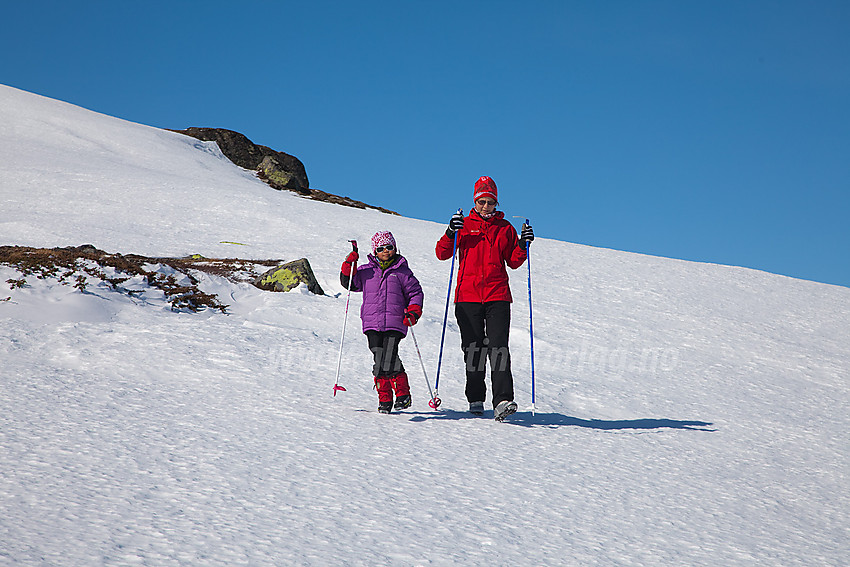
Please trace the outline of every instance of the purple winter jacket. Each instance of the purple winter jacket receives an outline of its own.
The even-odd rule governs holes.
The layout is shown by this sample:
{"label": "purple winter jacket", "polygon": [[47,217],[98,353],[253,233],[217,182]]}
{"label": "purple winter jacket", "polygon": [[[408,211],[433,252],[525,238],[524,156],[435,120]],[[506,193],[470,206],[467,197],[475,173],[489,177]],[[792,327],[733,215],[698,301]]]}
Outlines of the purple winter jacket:
{"label": "purple winter jacket", "polygon": [[385,270],[381,269],[379,262],[374,255],[368,254],[369,262],[358,267],[351,281],[351,291],[364,292],[361,313],[363,332],[371,330],[380,331],[397,330],[407,335],[407,327],[403,321],[405,309],[410,305],[423,305],[424,295],[420,284],[409,267],[405,258],[399,255],[397,260]]}

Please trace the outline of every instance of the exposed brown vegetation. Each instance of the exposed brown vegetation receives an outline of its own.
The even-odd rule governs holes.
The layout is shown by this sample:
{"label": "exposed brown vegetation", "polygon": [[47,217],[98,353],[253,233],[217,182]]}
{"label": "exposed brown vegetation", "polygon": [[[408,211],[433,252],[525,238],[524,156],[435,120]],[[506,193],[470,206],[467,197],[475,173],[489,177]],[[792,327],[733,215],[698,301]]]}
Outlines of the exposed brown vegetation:
{"label": "exposed brown vegetation", "polygon": [[[226,313],[227,305],[222,304],[215,295],[203,292],[197,286],[200,280],[191,272],[198,271],[224,277],[235,282],[252,281],[262,270],[279,264],[280,260],[259,261],[234,259],[210,259],[197,256],[182,258],[155,258],[137,255],[109,254],[90,245],[76,247],[58,248],[37,248],[14,246],[0,246],[0,263],[13,267],[21,274],[20,278],[6,280],[12,289],[27,286],[27,278],[34,277],[38,279],[54,278],[64,285],[71,285],[85,293],[90,278],[105,282],[114,290],[132,297],[143,292],[128,289],[121,286],[136,275],[144,277],[148,285],[162,291],[174,310],[187,310],[195,312],[210,308]],[[174,275],[167,275],[145,267],[157,264],[166,265],[188,278],[188,285],[181,285]]]}

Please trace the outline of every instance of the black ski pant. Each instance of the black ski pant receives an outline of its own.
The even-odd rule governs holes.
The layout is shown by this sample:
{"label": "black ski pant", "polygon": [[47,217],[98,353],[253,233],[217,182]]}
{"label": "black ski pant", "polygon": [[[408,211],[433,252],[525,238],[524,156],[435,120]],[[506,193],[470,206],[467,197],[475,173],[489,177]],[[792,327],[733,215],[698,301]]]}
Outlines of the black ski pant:
{"label": "black ski pant", "polygon": [[482,303],[456,302],[455,312],[460,331],[466,369],[466,397],[469,402],[485,401],[487,391],[485,379],[486,367],[488,358],[490,363],[494,408],[502,401],[512,401],[514,397],[509,348],[510,304],[507,300]]}
{"label": "black ski pant", "polygon": [[374,357],[373,376],[391,376],[405,371],[398,354],[399,343],[406,336],[402,333],[394,330],[382,332],[371,330],[365,332],[368,342],[369,348],[372,352]]}

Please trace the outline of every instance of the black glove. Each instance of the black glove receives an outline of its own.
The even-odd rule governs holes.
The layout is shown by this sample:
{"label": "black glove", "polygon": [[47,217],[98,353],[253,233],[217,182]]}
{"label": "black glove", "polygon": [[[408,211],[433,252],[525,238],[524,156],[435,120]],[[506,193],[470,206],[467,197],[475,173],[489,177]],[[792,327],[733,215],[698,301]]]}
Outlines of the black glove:
{"label": "black glove", "polygon": [[462,229],[464,225],[464,217],[462,213],[458,212],[453,215],[449,223],[449,226],[446,233],[449,237],[453,238],[455,234],[458,230]]}
{"label": "black glove", "polygon": [[528,244],[534,240],[534,236],[532,228],[530,225],[524,223],[521,228],[520,241],[521,246],[526,250],[528,248]]}

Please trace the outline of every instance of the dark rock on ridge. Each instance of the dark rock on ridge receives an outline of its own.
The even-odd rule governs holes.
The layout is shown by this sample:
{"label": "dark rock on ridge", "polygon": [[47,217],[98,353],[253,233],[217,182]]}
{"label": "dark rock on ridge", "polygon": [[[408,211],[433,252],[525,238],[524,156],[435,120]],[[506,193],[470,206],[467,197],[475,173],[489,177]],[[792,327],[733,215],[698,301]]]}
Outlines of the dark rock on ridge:
{"label": "dark rock on ridge", "polygon": [[287,189],[296,190],[309,188],[309,182],[304,165],[299,159],[291,155],[273,150],[265,146],[255,144],[241,133],[230,130],[217,128],[203,128],[191,127],[184,130],[173,130],[177,132],[190,136],[203,141],[215,141],[225,156],[238,166],[251,170],[256,170],[264,160],[269,160],[270,166],[287,173],[287,180],[283,187]]}
{"label": "dark rock on ridge", "polygon": [[297,157],[264,146],[255,144],[241,133],[226,129],[190,127],[184,130],[171,130],[204,141],[213,141],[217,143],[223,154],[235,164],[243,168],[256,171],[259,178],[276,190],[289,190],[311,199],[363,209],[374,209],[385,213],[397,215],[398,213],[385,208],[373,206],[347,197],[342,197],[309,187],[309,181],[303,164]]}

